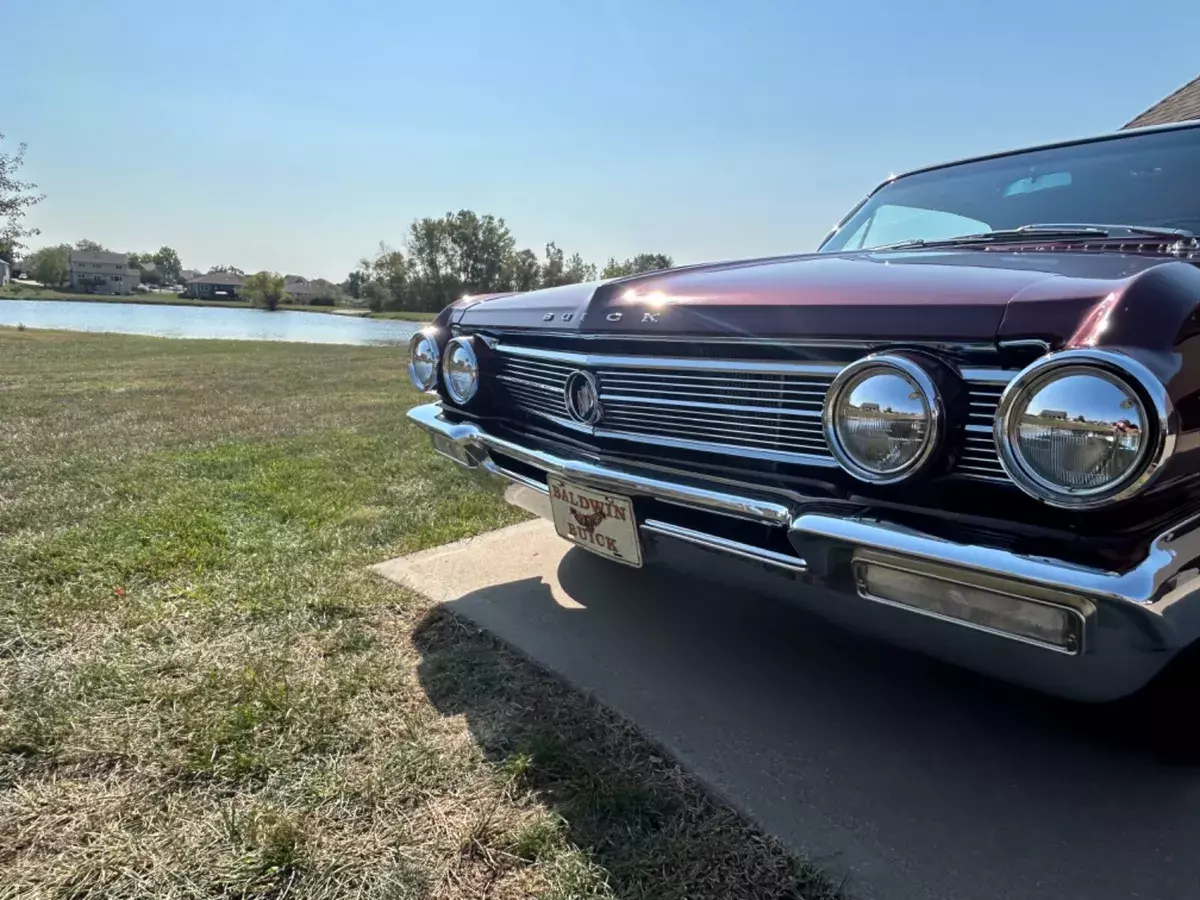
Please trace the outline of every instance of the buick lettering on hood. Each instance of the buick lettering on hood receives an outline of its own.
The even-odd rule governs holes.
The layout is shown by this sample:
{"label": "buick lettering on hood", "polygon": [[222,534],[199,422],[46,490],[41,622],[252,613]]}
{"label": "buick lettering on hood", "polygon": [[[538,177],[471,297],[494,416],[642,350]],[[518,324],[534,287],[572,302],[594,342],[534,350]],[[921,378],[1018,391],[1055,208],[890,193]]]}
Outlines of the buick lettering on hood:
{"label": "buick lettering on hood", "polygon": [[1200,122],[1111,134],[936,166],[889,179],[852,210],[813,253],[684,267],[616,280],[462,299],[445,309],[410,345],[409,376],[432,400],[408,412],[440,455],[510,483],[507,498],[550,519],[562,538],[622,566],[673,566],[729,585],[732,603],[744,592],[769,593],[863,632],[981,672],[1070,698],[1102,702],[1137,691],[1200,636],[1200,240]]}

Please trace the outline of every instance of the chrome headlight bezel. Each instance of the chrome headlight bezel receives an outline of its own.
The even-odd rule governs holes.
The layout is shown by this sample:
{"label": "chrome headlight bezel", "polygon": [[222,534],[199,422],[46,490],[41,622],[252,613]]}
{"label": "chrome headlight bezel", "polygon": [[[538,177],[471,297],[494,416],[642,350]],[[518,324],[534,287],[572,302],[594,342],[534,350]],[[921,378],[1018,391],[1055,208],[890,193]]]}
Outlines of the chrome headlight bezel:
{"label": "chrome headlight bezel", "polygon": [[[928,468],[942,442],[946,416],[942,394],[929,371],[909,357],[888,353],[867,356],[843,368],[830,385],[822,411],[822,426],[827,445],[840,466],[849,474],[859,480],[876,485],[893,484],[911,479]],[[871,469],[853,456],[843,443],[838,427],[837,414],[843,394],[874,371],[900,376],[920,392],[927,412],[925,440],[919,452],[900,469],[884,472]]]}
{"label": "chrome headlight bezel", "polygon": [[[442,384],[451,400],[458,405],[466,407],[478,393],[480,384],[480,375],[478,357],[474,348],[474,339],[470,336],[458,336],[448,342],[442,357]],[[464,393],[457,390],[449,369],[455,359],[456,353],[462,350],[468,363],[468,369],[473,376],[470,386]]]}
{"label": "chrome headlight bezel", "polygon": [[[1141,363],[1125,354],[1109,350],[1079,349],[1049,354],[1040,358],[1020,372],[1006,387],[998,404],[993,430],[999,460],[1008,477],[1025,493],[1054,507],[1077,510],[1092,509],[1128,499],[1144,491],[1157,476],[1174,451],[1178,430],[1178,419],[1163,382]],[[1026,462],[1015,438],[1021,416],[1036,393],[1059,379],[1084,374],[1103,379],[1125,391],[1138,403],[1148,434],[1134,464],[1121,476],[1101,486],[1077,489],[1063,488],[1037,474]]]}
{"label": "chrome headlight bezel", "polygon": [[[436,334],[432,329],[423,329],[413,335],[409,343],[409,351],[408,372],[412,383],[419,390],[425,392],[432,390],[436,387],[441,364],[441,357]],[[416,370],[415,357],[417,346],[426,341],[432,349],[431,360],[432,364],[429,378],[425,380],[419,378]]]}

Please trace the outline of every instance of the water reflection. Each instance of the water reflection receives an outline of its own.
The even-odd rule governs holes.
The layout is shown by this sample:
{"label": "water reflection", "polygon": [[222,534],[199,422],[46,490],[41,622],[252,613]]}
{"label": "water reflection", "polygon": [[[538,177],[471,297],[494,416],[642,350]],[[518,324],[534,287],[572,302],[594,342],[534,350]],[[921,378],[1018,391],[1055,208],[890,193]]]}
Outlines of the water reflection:
{"label": "water reflection", "polygon": [[421,324],[416,322],[376,320],[330,314],[288,311],[270,312],[254,309],[172,306],[164,305],[36,300],[0,300],[0,325],[24,325],[29,328],[130,334],[174,338],[222,339],[361,345],[405,345]]}

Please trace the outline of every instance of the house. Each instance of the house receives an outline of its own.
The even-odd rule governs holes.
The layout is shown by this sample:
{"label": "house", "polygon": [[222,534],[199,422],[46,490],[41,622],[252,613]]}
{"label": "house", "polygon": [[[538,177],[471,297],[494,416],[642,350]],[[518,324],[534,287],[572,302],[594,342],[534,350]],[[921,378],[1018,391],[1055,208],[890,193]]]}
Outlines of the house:
{"label": "house", "polygon": [[339,294],[338,288],[330,282],[324,279],[317,279],[312,281],[296,276],[288,276],[285,282],[285,290],[289,295],[292,302],[303,305],[309,305],[317,302],[323,305],[333,305]]}
{"label": "house", "polygon": [[195,299],[236,299],[238,292],[245,282],[243,277],[224,272],[213,272],[187,280],[184,290],[184,296]]}
{"label": "house", "polygon": [[1123,128],[1133,128],[1200,119],[1200,75],[1193,80],[1142,113],[1126,124]]}
{"label": "house", "polygon": [[127,295],[132,293],[140,281],[139,270],[129,267],[127,255],[108,251],[71,251],[69,255],[69,282],[72,290],[85,293],[100,294]]}

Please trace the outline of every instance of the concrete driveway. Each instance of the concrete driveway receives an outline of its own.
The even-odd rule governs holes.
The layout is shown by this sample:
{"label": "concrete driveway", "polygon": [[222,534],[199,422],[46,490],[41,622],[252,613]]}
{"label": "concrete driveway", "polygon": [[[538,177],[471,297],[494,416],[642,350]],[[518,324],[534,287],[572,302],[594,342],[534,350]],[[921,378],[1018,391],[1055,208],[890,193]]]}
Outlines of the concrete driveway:
{"label": "concrete driveway", "polygon": [[724,797],[797,852],[849,877],[850,893],[866,898],[1053,899],[1200,897],[1200,769],[1167,763],[1145,748],[1132,722],[1115,713],[1050,701],[917,656],[856,638],[787,606],[668,572],[626,570],[569,547],[540,520],[381,565],[380,573],[440,600],[627,717]]}

